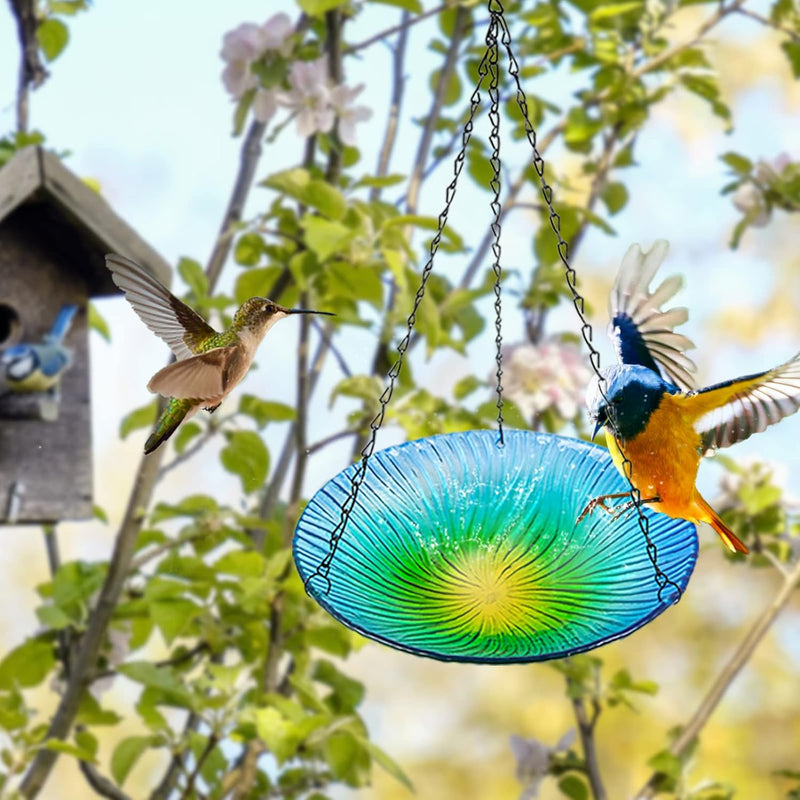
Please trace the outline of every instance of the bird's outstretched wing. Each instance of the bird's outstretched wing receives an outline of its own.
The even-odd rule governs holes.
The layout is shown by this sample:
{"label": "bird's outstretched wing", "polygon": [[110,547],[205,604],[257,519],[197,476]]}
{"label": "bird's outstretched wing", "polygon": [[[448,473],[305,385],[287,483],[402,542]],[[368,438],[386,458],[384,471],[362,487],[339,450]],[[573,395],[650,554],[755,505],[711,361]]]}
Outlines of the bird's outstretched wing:
{"label": "bird's outstretched wing", "polygon": [[638,244],[631,245],[623,260],[610,299],[610,321],[609,332],[621,363],[645,366],[684,390],[694,389],[695,383],[692,374],[697,369],[684,351],[695,346],[686,336],[674,332],[674,328],[688,320],[688,310],[680,306],[662,311],[661,306],[675,295],[682,285],[681,276],[667,277],[654,291],[650,291],[650,283],[667,253],[669,243],[660,239],[644,254]]}
{"label": "bird's outstretched wing", "polygon": [[711,386],[678,399],[685,409],[695,420],[694,427],[700,435],[704,453],[740,442],[776,423],[800,409],[800,353],[784,364],[769,370]]}
{"label": "bird's outstretched wing", "polygon": [[152,377],[147,387],[149,391],[168,397],[207,401],[221,399],[229,385],[229,377],[231,361],[236,355],[236,349],[232,347],[222,347],[213,349],[205,353],[177,361],[163,368]]}
{"label": "bird's outstretched wing", "polygon": [[112,274],[113,281],[125,294],[126,298],[147,327],[166,342],[179,361],[192,356],[205,341],[218,334],[195,311],[182,302],[138,264],[122,256],[110,253],[106,258],[106,264]]}

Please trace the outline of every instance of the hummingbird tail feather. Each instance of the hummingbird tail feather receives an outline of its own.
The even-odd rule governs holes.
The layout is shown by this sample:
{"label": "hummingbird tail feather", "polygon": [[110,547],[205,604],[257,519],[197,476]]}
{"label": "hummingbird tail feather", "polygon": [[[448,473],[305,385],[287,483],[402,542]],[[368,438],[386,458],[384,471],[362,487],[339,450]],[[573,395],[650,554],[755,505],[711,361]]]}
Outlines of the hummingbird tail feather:
{"label": "hummingbird tail feather", "polygon": [[146,441],[144,449],[144,454],[150,454],[172,435],[181,423],[194,412],[194,403],[190,400],[172,398],[158,420],[153,431]]}
{"label": "hummingbird tail feather", "polygon": [[695,501],[702,510],[703,514],[699,519],[708,523],[715,531],[729,550],[745,554],[749,553],[749,549],[725,524],[718,515],[698,493],[696,493]]}

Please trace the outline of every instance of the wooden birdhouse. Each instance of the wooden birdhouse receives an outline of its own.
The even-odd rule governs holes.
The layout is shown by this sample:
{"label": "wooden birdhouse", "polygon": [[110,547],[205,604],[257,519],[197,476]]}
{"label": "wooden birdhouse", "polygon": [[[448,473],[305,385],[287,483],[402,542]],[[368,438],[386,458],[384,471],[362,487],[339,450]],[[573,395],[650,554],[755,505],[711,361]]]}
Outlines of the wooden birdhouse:
{"label": "wooden birdhouse", "polygon": [[91,408],[88,339],[88,304],[91,297],[118,294],[103,259],[110,251],[131,257],[167,285],[171,274],[168,264],[124,222],[97,193],[71,172],[55,156],[36,146],[19,151],[0,171],[0,523],[48,522],[92,516]]}

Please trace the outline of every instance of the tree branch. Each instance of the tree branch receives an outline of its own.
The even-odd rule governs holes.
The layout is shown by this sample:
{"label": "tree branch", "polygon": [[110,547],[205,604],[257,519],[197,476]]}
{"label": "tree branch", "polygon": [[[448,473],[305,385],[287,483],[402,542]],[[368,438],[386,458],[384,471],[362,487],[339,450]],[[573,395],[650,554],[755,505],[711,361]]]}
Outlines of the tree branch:
{"label": "tree branch", "polygon": [[[141,459],[125,514],[115,542],[105,580],[96,603],[89,616],[86,630],[78,646],[67,684],[44,739],[66,739],[73,725],[88,678],[93,671],[109,624],[128,575],[135,550],[135,545],[153,495],[164,450],[160,449]],[[243,144],[239,170],[221,229],[222,233],[215,246],[206,269],[210,294],[214,290],[231,245],[229,230],[232,221],[239,218],[252,182],[260,152],[260,137],[264,134],[253,123]],[[37,752],[22,781],[20,791],[25,798],[36,797],[47,779],[59,755],[56,751],[43,748]]]}
{"label": "tree branch", "polygon": [[79,761],[79,767],[90,786],[94,789],[96,793],[111,800],[132,800],[129,796],[115,785],[113,782],[100,773],[94,765],[85,761]]}
{"label": "tree branch", "polygon": [[197,757],[195,765],[188,778],[187,783],[180,797],[183,800],[188,800],[193,796],[194,786],[203,764],[209,756],[218,742],[218,738],[216,734],[212,732],[209,736],[206,745],[201,754]]}
{"label": "tree branch", "polygon": [[[670,752],[676,756],[682,756],[702,730],[733,681],[750,658],[780,612],[791,598],[795,589],[800,583],[800,561],[786,577],[776,595],[752,626],[719,674],[688,723],[670,748]],[[653,797],[657,785],[662,773],[654,772],[636,796],[640,800]]]}
{"label": "tree branch", "polygon": [[[380,152],[376,172],[377,177],[387,176],[392,152],[396,141],[400,113],[402,106],[405,84],[404,67],[408,36],[410,12],[404,10],[401,20],[400,34],[393,49],[392,70],[392,92],[383,143]],[[369,198],[372,203],[379,200],[382,190],[380,186],[375,186],[370,190]]]}
{"label": "tree branch", "polygon": [[594,736],[595,726],[600,713],[599,704],[595,703],[591,720],[587,713],[584,701],[581,697],[573,697],[571,701],[577,724],[583,750],[586,770],[594,800],[607,800],[607,795],[601,777]]}
{"label": "tree branch", "polygon": [[17,132],[27,133],[29,121],[29,90],[32,85],[36,89],[47,79],[48,73],[41,60],[37,35],[38,24],[35,0],[10,0],[10,7],[17,24],[20,47],[20,59],[16,103]]}

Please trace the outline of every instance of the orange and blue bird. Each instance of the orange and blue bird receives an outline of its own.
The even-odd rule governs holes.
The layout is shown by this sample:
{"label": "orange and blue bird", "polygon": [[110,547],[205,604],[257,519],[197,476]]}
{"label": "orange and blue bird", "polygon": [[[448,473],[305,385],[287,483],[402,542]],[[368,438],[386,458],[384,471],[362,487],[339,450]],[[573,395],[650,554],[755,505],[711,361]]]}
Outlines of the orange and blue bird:
{"label": "orange and blue bird", "polygon": [[[679,307],[662,310],[662,306],[675,295],[683,283],[680,276],[670,276],[651,292],[649,286],[666,255],[669,243],[658,240],[646,254],[635,244],[627,251],[611,294],[609,333],[614,343],[619,363],[602,371],[602,380],[596,379],[589,388],[587,404],[597,432],[605,426],[609,451],[616,468],[625,476],[625,458],[630,462],[630,477],[642,500],[656,511],[697,523],[708,522],[732,552],[748,553],[748,548],[726,525],[695,487],[701,457],[742,441],[800,409],[800,353],[787,362],[772,369],[698,389],[691,374],[697,369],[685,353],[694,343],[673,329],[688,319],[688,309]],[[601,496],[591,501],[580,518],[599,507],[611,512],[605,501],[631,495],[627,493]]]}

